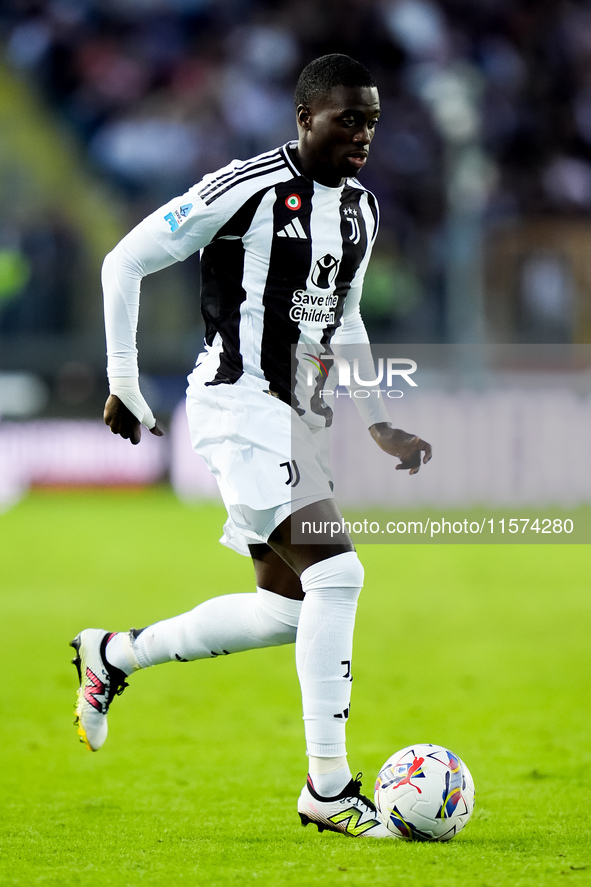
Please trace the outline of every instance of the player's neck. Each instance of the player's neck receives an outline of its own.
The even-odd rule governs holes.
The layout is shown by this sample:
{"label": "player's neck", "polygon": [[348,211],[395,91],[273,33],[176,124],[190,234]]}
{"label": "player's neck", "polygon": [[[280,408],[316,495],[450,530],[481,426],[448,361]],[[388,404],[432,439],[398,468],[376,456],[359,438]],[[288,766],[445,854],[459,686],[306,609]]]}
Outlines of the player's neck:
{"label": "player's neck", "polygon": [[307,152],[299,145],[292,151],[292,158],[299,171],[308,179],[327,187],[337,188],[342,186],[346,182],[344,178],[339,177],[335,170],[309,156]]}

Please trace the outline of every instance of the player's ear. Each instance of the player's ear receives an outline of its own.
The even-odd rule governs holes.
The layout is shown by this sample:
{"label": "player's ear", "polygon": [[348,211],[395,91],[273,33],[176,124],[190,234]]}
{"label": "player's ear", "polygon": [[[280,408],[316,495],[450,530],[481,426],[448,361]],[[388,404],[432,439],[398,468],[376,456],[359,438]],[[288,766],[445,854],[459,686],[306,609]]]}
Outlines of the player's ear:
{"label": "player's ear", "polygon": [[297,106],[296,116],[298,125],[307,130],[310,126],[311,115],[312,117],[311,111],[306,105],[301,104]]}

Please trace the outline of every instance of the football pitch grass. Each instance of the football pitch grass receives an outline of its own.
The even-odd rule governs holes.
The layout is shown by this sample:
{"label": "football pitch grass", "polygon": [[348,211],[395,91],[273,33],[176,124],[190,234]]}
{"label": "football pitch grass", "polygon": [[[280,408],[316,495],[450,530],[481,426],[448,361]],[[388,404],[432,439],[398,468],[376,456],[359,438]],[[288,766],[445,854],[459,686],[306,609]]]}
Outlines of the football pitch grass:
{"label": "football pitch grass", "polygon": [[102,750],[92,755],[79,743],[72,723],[76,680],[68,642],[82,627],[136,628],[188,609],[212,595],[253,590],[251,563],[217,544],[224,513],[218,506],[187,507],[164,488],[134,493],[88,492],[35,492],[0,519],[0,588],[2,611],[0,884],[26,885],[239,885],[434,885],[577,885],[591,882],[591,737],[589,632],[591,552],[585,545],[364,545],[358,549],[366,570],[366,584],[360,600],[355,641],[352,714],[347,731],[352,772],[363,771],[364,792],[371,795],[376,772],[391,752],[416,741],[444,744],[464,758],[476,782],[476,808],[468,827],[449,844],[417,844],[385,840],[355,840],[300,825],[295,805],[306,774],[299,691],[291,647],[262,650],[195,663],[166,665],[132,677],[127,691],[111,706],[109,739]]}

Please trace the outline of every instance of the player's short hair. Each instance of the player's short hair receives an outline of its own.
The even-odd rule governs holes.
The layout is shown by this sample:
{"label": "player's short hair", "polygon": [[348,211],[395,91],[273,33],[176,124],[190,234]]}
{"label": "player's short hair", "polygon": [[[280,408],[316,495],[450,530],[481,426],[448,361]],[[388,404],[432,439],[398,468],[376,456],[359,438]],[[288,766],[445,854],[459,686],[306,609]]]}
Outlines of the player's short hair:
{"label": "player's short hair", "polygon": [[357,87],[376,87],[374,78],[366,67],[348,55],[337,53],[333,53],[319,57],[308,64],[302,71],[297,82],[294,95],[296,108],[299,104],[308,106],[321,97],[329,93],[336,86]]}

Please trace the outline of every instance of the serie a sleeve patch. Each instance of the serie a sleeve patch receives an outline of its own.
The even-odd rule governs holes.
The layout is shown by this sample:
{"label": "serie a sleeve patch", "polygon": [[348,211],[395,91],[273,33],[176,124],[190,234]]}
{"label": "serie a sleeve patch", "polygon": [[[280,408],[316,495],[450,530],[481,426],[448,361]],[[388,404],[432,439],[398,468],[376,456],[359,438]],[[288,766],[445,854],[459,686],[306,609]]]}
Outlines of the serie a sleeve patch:
{"label": "serie a sleeve patch", "polygon": [[193,208],[193,203],[186,203],[175,209],[170,211],[164,215],[164,219],[170,227],[171,232],[176,232],[186,219]]}

